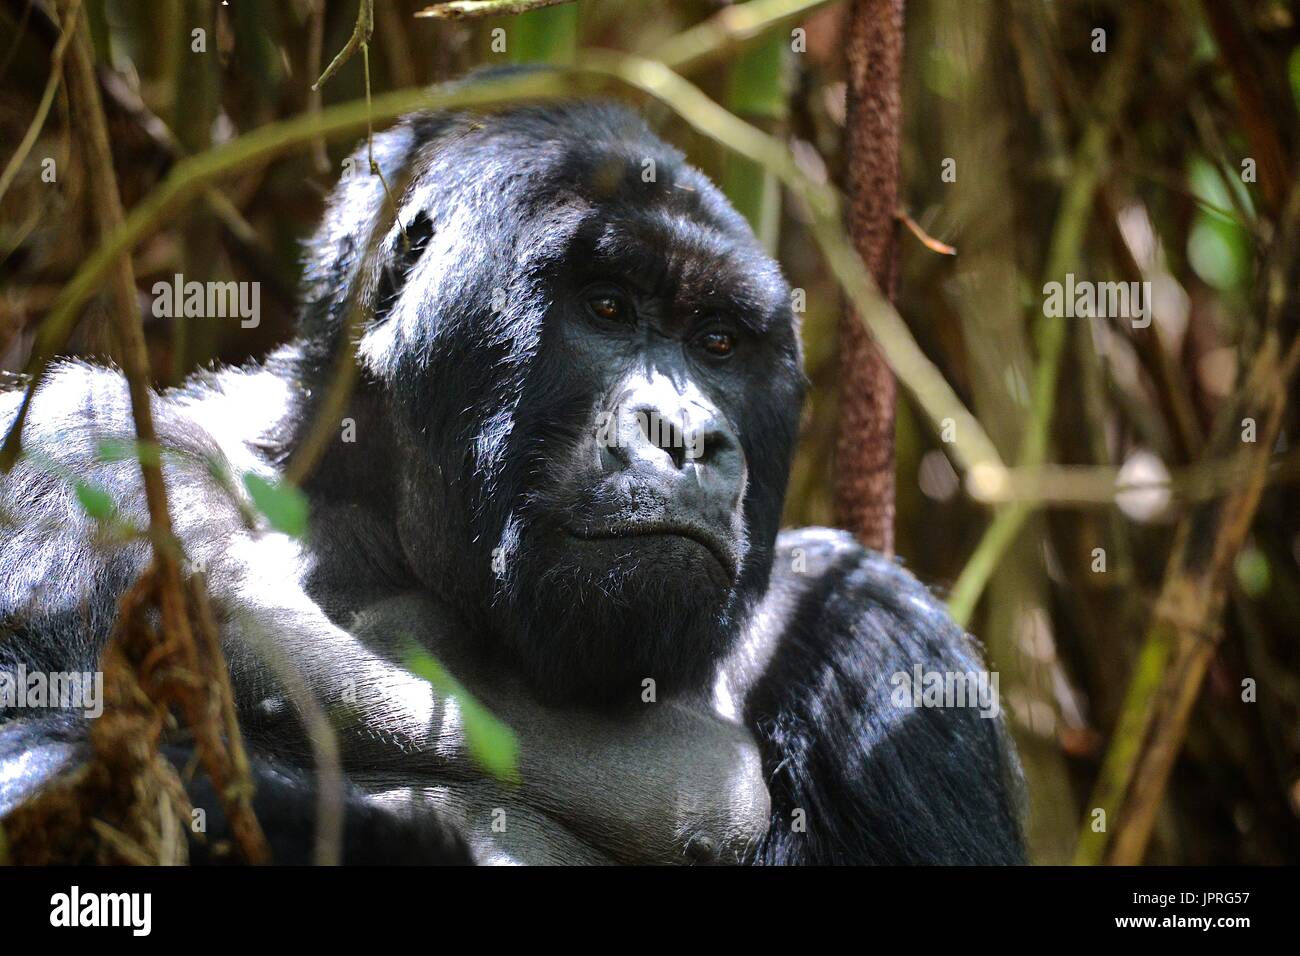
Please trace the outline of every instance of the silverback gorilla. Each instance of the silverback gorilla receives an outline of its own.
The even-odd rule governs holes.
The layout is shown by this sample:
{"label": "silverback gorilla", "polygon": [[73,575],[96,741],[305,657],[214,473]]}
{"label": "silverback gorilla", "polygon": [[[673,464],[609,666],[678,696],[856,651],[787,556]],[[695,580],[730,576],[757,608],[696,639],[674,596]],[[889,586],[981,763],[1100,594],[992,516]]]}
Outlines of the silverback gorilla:
{"label": "silverback gorilla", "polygon": [[[205,568],[254,764],[257,811],[279,861],[310,861],[317,785],[299,704],[282,679],[288,664],[335,721],[345,772],[344,862],[1014,863],[1022,860],[1018,766],[1000,721],[974,706],[920,706],[897,691],[900,674],[976,675],[983,667],[976,648],[914,577],[832,529],[778,530],[805,384],[789,286],[717,189],[622,106],[580,100],[487,114],[417,114],[375,138],[374,152],[394,201],[358,154],[307,251],[299,337],[258,365],[206,372],[153,400],[177,531],[191,561]],[[135,462],[100,460],[99,442],[133,437],[124,380],[114,369],[62,362],[36,396],[24,436],[27,455],[0,486],[0,507],[8,517],[0,560],[0,671],[93,671],[122,593],[146,565],[148,546],[96,547],[93,522],[76,505],[70,475],[109,489],[124,519],[147,521]],[[274,479],[313,427],[341,348],[355,348],[360,374],[339,432],[305,485],[312,521],[302,540],[247,525],[232,494],[213,485],[211,467]],[[0,726],[0,814],[87,752],[82,714],[10,708]],[[476,769],[458,702],[404,669],[410,645],[419,644],[518,735],[520,781],[504,785]],[[224,824],[218,818],[191,856],[208,859]],[[0,393],[0,425],[12,424],[20,392]],[[213,796],[196,780],[190,797],[220,818]],[[176,740],[167,753],[183,764],[187,745]]]}

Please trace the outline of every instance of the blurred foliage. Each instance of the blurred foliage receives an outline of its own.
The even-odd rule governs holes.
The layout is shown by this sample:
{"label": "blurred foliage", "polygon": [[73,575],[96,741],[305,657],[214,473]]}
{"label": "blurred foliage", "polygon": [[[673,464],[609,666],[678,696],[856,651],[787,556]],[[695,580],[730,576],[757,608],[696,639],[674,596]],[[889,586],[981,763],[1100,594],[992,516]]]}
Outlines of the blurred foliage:
{"label": "blurred foliage", "polygon": [[272,529],[294,537],[301,537],[307,529],[308,507],[305,495],[296,487],[280,482],[273,482],[253,472],[248,472],[243,477],[243,483],[255,508],[266,518]]}
{"label": "blurred foliage", "polygon": [[490,712],[471,694],[432,656],[417,648],[408,655],[405,665],[409,671],[431,684],[443,697],[454,701],[471,756],[479,766],[503,783],[517,784],[520,779],[518,764],[518,741],[513,731]]}
{"label": "blurred foliage", "polygon": [[[1135,84],[1126,86],[1079,239],[1079,279],[1152,283],[1154,324],[1142,330],[1114,318],[1072,319],[1053,409],[1050,462],[1111,467],[1136,478],[1194,468],[1264,329],[1263,268],[1300,155],[1300,12],[1280,0],[1005,0],[913,0],[908,5],[902,166],[904,209],[931,235],[958,248],[956,257],[938,256],[901,229],[899,309],[921,345],[1012,462],[1028,422],[1045,264],[1080,141],[1094,116],[1100,83],[1126,30],[1141,31]],[[1027,768],[1034,859],[1068,861],[1112,734],[1186,503],[1178,495],[1134,493],[1095,507],[1048,507],[1034,514],[1003,557],[970,628],[987,646]],[[1222,641],[1203,685],[1147,857],[1154,863],[1300,862],[1300,498],[1293,483],[1268,488],[1244,550],[1236,558]],[[179,158],[313,106],[310,84],[354,29],[356,0],[153,0],[87,0],[120,189],[128,209],[148,194]],[[262,321],[254,330],[230,323],[197,329],[144,313],[154,379],[172,384],[199,365],[257,359],[293,334],[300,243],[312,230],[351,143],[333,142],[277,159],[235,175],[134,251],[138,289],[173,278],[260,281]],[[719,11],[711,0],[581,2],[510,17],[454,22],[412,18],[426,0],[378,0],[369,63],[374,92],[439,82],[483,64],[570,60],[584,47],[645,52]],[[647,118],[733,196],[807,300],[801,319],[811,389],[785,517],[788,524],[829,524],[836,395],[836,325],[842,300],[796,205],[783,201],[768,173],[734,158],[655,104]],[[0,202],[0,369],[21,370],[55,295],[90,252],[91,205],[61,89],[39,139]],[[803,20],[807,49],[793,50],[788,30],[692,70],[691,81],[747,120],[786,139],[806,174],[838,183],[845,109],[842,4],[829,4]],[[968,498],[939,438],[903,399],[897,421],[897,545],[903,561],[942,590],[956,580],[989,523],[990,509]],[[24,136],[43,92],[58,31],[45,4],[0,0],[0,162]],[[248,475],[256,507],[288,530],[301,522],[292,494]],[[362,58],[354,57],[321,90],[325,105],[364,96]],[[73,344],[78,355],[105,357],[103,302],[87,310]],[[488,726],[480,757],[492,767],[512,766],[508,745]],[[1289,403],[1276,454],[1294,465],[1295,403]],[[93,515],[111,507],[88,490],[81,503]],[[1287,337],[1298,331],[1291,305],[1278,320]],[[1258,681],[1258,701],[1242,702],[1243,679]],[[193,29],[208,29],[206,52],[195,52]],[[56,183],[41,180],[44,159],[55,160]],[[1245,159],[1255,160],[1256,176],[1243,182]]]}

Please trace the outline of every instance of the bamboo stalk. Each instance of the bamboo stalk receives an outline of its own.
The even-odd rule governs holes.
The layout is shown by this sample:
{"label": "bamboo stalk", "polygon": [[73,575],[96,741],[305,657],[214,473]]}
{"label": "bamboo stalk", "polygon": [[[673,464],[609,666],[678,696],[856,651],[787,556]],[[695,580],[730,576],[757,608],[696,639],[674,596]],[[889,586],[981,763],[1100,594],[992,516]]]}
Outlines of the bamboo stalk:
{"label": "bamboo stalk", "polygon": [[[164,633],[189,673],[203,673],[202,660],[190,623],[189,608],[180,566],[181,550],[173,532],[160,459],[149,455],[138,455],[150,521],[149,530],[158,582],[156,592]],[[82,26],[70,46],[69,95],[82,127],[88,178],[98,201],[94,205],[101,242],[105,242],[122,227],[124,216],[113,166],[113,161],[94,68],[94,57],[82,10]],[[127,382],[136,437],[139,444],[156,448],[158,443],[152,413],[148,355],[141,321],[130,254],[116,256],[108,270],[117,356]],[[230,747],[239,755],[238,736],[223,743],[204,708],[195,705],[188,708],[187,720],[198,741],[198,753],[218,793],[222,793],[236,842],[250,863],[267,859],[266,843],[248,802],[247,765],[244,761],[242,781],[238,755],[232,769]],[[226,798],[235,793],[246,794],[241,798]]]}
{"label": "bamboo stalk", "polygon": [[1195,508],[1178,526],[1174,547],[1134,676],[1092,798],[1091,809],[1105,811],[1106,830],[1095,831],[1088,820],[1081,829],[1074,862],[1131,865],[1142,861],[1171,770],[1186,734],[1188,721],[1208,666],[1222,637],[1221,619],[1233,565],[1256,514],[1281,427],[1288,393],[1300,362],[1300,337],[1294,338],[1283,354],[1279,329],[1283,312],[1294,307],[1294,283],[1300,227],[1300,189],[1290,190],[1262,293],[1266,332],[1239,391],[1219,416],[1210,449],[1220,454],[1240,442],[1241,420],[1255,417],[1258,426],[1251,470],[1225,499]]}
{"label": "bamboo stalk", "polygon": [[[1135,15],[1125,27],[1116,57],[1102,81],[1097,112],[1085,130],[1072,165],[1073,169],[1058,213],[1044,271],[1045,281],[1058,281],[1081,260],[1084,235],[1096,193],[1109,162],[1108,144],[1131,87],[1144,40],[1141,17]],[[1040,316],[1035,336],[1038,348],[1031,394],[1031,412],[1018,460],[1019,465],[1037,465],[1045,460],[1068,328],[1066,318]],[[1027,504],[1018,502],[999,510],[955,583],[949,599],[949,611],[959,624],[966,625],[1005,549],[1014,541],[1033,509]]]}
{"label": "bamboo stalk", "polygon": [[[776,133],[788,115],[785,78],[788,70],[787,44],[783,37],[773,36],[740,54],[732,65],[728,78],[726,104],[733,113],[769,133]],[[777,178],[762,165],[728,152],[722,179],[723,190],[736,208],[749,222],[761,244],[771,254],[776,254],[780,228],[781,196]]]}

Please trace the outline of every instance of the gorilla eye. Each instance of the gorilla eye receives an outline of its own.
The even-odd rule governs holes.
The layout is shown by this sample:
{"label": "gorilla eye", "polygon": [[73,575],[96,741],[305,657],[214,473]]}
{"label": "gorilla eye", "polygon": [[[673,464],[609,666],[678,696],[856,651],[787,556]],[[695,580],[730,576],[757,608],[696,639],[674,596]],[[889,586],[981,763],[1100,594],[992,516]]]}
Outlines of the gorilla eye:
{"label": "gorilla eye", "polygon": [[601,319],[608,321],[621,321],[627,318],[628,311],[623,299],[614,294],[602,292],[592,296],[587,301],[587,305],[592,314]]}
{"label": "gorilla eye", "polygon": [[726,358],[732,354],[735,344],[734,337],[728,333],[717,331],[704,333],[699,340],[701,346],[714,358]]}

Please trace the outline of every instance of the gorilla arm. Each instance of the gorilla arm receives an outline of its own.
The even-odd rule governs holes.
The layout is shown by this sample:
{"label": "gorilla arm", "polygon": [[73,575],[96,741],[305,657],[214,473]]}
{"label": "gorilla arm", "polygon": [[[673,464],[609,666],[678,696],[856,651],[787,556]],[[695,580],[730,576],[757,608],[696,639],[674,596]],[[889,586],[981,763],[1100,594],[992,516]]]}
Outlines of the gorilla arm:
{"label": "gorilla arm", "polygon": [[[213,471],[235,474],[267,468],[239,439],[224,435],[236,426],[256,427],[256,414],[275,410],[283,385],[270,376],[229,372],[230,392],[215,391],[183,392],[153,398],[175,526],[191,562],[205,568],[240,703],[264,700],[276,683],[263,659],[268,650],[281,651],[313,695],[327,706],[338,697],[337,674],[352,677],[362,706],[384,700],[385,719],[423,739],[432,709],[425,683],[377,656],[328,620],[296,583],[296,544],[281,534],[249,532],[231,494],[213,484]],[[0,483],[0,509],[11,521],[0,556],[0,669],[24,665],[30,670],[92,672],[116,615],[117,599],[148,563],[148,548],[137,539],[116,547],[100,542],[95,524],[76,502],[70,476],[108,491],[123,525],[144,526],[147,520],[134,459],[103,456],[100,443],[130,441],[133,434],[123,379],[112,370],[65,362],[53,370],[39,397],[24,437],[30,453]],[[0,818],[57,776],[89,757],[88,721],[79,714],[59,711],[36,713],[15,709],[0,714]],[[358,791],[345,793],[345,861],[453,861],[467,858],[436,817],[411,822],[373,810]],[[277,860],[308,863],[312,858],[313,780],[257,747],[254,740],[255,809],[267,823]],[[208,809],[210,845],[224,832],[217,799],[200,779],[190,786],[192,799]],[[15,392],[0,395],[0,424],[7,424],[20,396]],[[180,769],[191,763],[186,746],[167,748]],[[409,713],[393,707],[393,697],[415,704]],[[256,725],[257,711],[242,708],[241,717]],[[227,397],[241,403],[235,409],[218,403]],[[207,847],[196,842],[191,852],[207,854]]]}
{"label": "gorilla arm", "polygon": [[[610,714],[541,703],[500,664],[468,650],[454,621],[426,594],[406,594],[374,602],[348,626],[373,655],[395,658],[416,633],[450,671],[519,736],[519,784],[511,787],[487,780],[473,764],[455,704],[441,698],[416,750],[393,749],[387,732],[372,733],[352,762],[351,776],[388,806],[436,810],[453,819],[483,862],[1017,863],[1023,861],[1020,772],[999,714],[972,706],[900,707],[892,699],[896,674],[922,671],[967,675],[985,673],[977,649],[923,586],[896,564],[864,550],[843,532],[806,528],[781,534],[771,587],[706,694],[637,704]],[[390,731],[390,720],[413,709],[381,704],[369,713],[375,730]]]}
{"label": "gorilla arm", "polygon": [[374,714],[377,731],[351,761],[350,776],[388,805],[435,808],[455,821],[484,862],[739,862],[747,858],[766,828],[770,808],[757,746],[750,732],[737,720],[719,712],[704,698],[637,703],[613,713],[541,702],[500,664],[465,647],[454,622],[427,594],[408,593],[376,602],[355,617],[348,629],[372,650],[398,658],[416,634],[463,686],[516,733],[519,745],[519,779],[514,785],[491,781],[474,765],[457,703],[436,694],[435,714],[419,747],[402,753],[387,744],[387,717]]}
{"label": "gorilla arm", "polygon": [[771,587],[745,641],[762,653],[737,656],[745,665],[731,678],[746,688],[746,718],[758,738],[772,803],[771,825],[754,858],[759,863],[944,864],[1023,863],[1021,773],[997,706],[983,711],[968,699],[963,706],[904,706],[893,700],[899,674],[925,673],[979,678],[987,673],[974,642],[951,621],[941,604],[901,566],[861,547],[845,532],[812,528],[783,532],[778,539]]}

